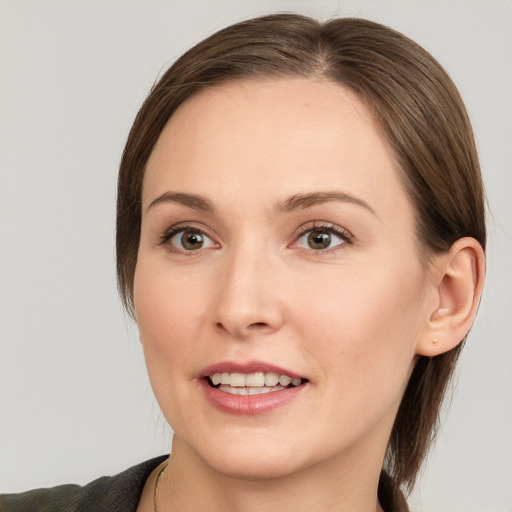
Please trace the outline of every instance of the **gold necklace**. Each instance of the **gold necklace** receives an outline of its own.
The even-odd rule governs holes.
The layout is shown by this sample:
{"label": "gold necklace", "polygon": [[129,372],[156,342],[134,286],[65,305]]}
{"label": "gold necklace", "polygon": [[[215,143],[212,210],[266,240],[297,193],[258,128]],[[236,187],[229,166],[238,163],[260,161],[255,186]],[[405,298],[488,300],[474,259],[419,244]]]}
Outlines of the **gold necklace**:
{"label": "gold necklace", "polygon": [[154,488],[153,496],[154,512],[158,512],[156,500],[157,495],[157,491],[159,482],[168,466],[168,461],[166,461],[164,466],[160,469],[157,475]]}

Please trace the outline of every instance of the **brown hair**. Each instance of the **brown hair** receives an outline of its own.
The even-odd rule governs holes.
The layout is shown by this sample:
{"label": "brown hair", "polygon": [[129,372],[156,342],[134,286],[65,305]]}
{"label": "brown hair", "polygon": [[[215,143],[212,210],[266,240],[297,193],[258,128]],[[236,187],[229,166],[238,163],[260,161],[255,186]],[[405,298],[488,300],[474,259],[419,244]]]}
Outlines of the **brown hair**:
{"label": "brown hair", "polygon": [[[387,27],[363,19],[349,18],[332,19],[324,23],[295,14],[276,14],[242,22],[219,31],[194,47],[177,60],[155,85],[139,111],[129,135],[121,161],[118,188],[117,225],[117,265],[119,289],[127,310],[133,315],[133,283],[141,226],[141,196],[145,165],[165,125],[179,105],[200,89],[229,81],[254,77],[311,77],[333,81],[354,90],[372,110],[393,147],[399,163],[404,186],[416,210],[418,242],[426,265],[431,254],[446,251],[459,237],[474,237],[484,248],[486,240],[483,191],[477,154],[469,119],[457,89],[445,71],[429,53],[405,36]],[[440,406],[462,344],[450,351],[432,358],[420,357],[414,369],[397,415],[389,443],[385,464],[396,492],[401,485],[411,489],[436,431]]]}

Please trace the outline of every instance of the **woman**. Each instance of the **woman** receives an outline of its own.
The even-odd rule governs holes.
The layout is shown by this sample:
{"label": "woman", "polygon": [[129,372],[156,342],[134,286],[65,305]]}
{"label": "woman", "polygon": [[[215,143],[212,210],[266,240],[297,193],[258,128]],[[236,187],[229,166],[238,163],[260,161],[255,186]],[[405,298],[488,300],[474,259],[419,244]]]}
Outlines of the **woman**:
{"label": "woman", "polygon": [[386,27],[359,19],[335,19],[324,24],[298,15],[274,15],[230,26],[192,48],[163,75],[140,110],[126,144],[119,175],[117,230],[118,279],[124,303],[137,322],[152,386],[163,413],[175,433],[171,457],[152,460],[113,478],[100,479],[85,487],[70,486],[3,497],[2,510],[43,510],[46,503],[60,510],[306,510],[339,511],[408,510],[401,489],[410,490],[433,437],[443,394],[478,306],[483,286],[485,235],[483,192],[471,127],[456,88],[436,61],[416,44]]}

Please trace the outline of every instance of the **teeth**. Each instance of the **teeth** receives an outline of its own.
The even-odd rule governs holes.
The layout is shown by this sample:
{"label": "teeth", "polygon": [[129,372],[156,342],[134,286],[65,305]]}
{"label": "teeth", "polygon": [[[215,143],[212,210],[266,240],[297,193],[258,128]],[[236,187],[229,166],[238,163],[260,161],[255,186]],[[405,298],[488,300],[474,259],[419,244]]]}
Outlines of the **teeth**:
{"label": "teeth", "polygon": [[233,394],[255,394],[270,391],[269,387],[282,389],[290,385],[299,386],[302,382],[301,378],[292,378],[286,375],[279,375],[271,372],[267,373],[261,372],[257,372],[249,374],[237,373],[229,373],[225,372],[221,373],[215,373],[209,377],[214,386],[220,385],[219,389],[224,390],[225,386],[233,388],[244,389],[266,390],[255,393],[239,393],[237,392]]}
{"label": "teeth", "polygon": [[227,385],[220,385],[218,389],[225,392],[235,395],[255,395],[273,392],[278,391],[285,389],[285,388],[281,386],[267,387],[234,387]]}
{"label": "teeth", "polygon": [[251,387],[245,388],[248,390],[248,394],[250,395],[254,395],[266,393],[280,390],[281,388],[273,390],[268,387]]}
{"label": "teeth", "polygon": [[263,372],[257,372],[259,373],[254,373],[246,375],[245,380],[245,385],[249,387],[261,387],[265,386],[265,376]]}
{"label": "teeth", "polygon": [[265,386],[275,386],[278,384],[279,380],[279,375],[275,373],[266,373],[265,376]]}
{"label": "teeth", "polygon": [[234,387],[242,387],[246,386],[246,377],[244,374],[240,373],[231,373],[228,385],[229,384]]}
{"label": "teeth", "polygon": [[279,384],[283,386],[288,386],[291,382],[292,381],[291,377],[284,375],[283,375],[279,377]]}

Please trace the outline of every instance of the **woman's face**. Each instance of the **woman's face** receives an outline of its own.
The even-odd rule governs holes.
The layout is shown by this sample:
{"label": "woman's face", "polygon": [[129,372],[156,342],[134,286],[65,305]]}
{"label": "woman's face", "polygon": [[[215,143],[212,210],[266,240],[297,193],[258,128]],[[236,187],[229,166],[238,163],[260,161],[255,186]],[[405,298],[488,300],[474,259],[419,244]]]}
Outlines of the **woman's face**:
{"label": "woman's face", "polygon": [[183,104],[168,122],[148,162],[144,180],[142,226],[134,288],[136,314],[151,383],[162,410],[180,443],[209,467],[226,474],[255,478],[283,475],[329,461],[366,461],[370,458],[382,459],[396,412],[412,368],[417,343],[425,331],[430,312],[435,309],[433,288],[420,262],[413,210],[400,182],[393,153],[364,104],[350,91],[330,82],[299,79],[238,82],[203,90]]}

